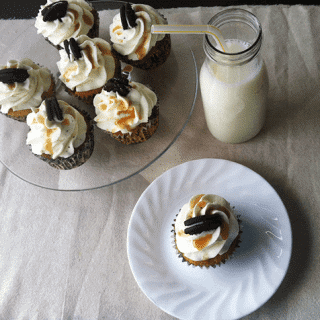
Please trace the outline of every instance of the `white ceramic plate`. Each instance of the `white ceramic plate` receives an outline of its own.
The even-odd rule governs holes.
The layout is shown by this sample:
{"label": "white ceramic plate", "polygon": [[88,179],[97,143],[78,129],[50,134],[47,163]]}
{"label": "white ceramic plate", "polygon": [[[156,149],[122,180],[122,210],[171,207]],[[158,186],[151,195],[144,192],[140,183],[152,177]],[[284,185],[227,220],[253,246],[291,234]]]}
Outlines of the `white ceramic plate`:
{"label": "white ceramic plate", "polygon": [[[140,288],[153,303],[169,314],[180,319],[237,319],[254,311],[264,304],[275,292],[285,276],[291,256],[292,240],[291,227],[285,207],[275,190],[259,175],[246,167],[230,161],[214,159],[203,159],[185,163],[169,170],[156,179],[144,192],[135,206],[128,228],[127,250],[130,267]],[[242,241],[233,258],[220,267],[205,269],[189,266],[178,258],[172,244],[171,232],[174,219],[180,208],[195,194],[210,193],[219,195],[227,199],[242,218]]]}

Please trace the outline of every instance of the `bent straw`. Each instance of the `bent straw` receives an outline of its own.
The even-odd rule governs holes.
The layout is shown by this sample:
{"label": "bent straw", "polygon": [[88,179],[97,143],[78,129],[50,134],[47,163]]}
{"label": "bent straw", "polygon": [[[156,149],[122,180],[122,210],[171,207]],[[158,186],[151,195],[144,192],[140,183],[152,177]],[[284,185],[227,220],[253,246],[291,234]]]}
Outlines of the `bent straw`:
{"label": "bent straw", "polygon": [[218,28],[211,25],[152,25],[151,29],[151,33],[155,34],[157,33],[176,34],[174,33],[181,34],[208,34],[214,37],[216,41],[219,45],[222,50],[222,51],[226,52],[225,48],[227,47],[223,37],[219,29]]}

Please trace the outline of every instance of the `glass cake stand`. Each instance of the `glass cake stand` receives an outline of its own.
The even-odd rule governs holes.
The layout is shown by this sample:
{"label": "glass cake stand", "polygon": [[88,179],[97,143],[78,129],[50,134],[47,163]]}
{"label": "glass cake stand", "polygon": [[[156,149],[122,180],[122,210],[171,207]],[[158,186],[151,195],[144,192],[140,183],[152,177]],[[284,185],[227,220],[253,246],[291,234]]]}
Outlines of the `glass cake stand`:
{"label": "glass cake stand", "polygon": [[[134,69],[131,74],[132,80],[151,86],[156,93],[159,100],[160,112],[159,127],[153,136],[148,140],[142,143],[134,145],[123,145],[95,126],[95,146],[94,151],[90,159],[80,167],[70,170],[61,170],[55,169],[33,155],[26,143],[26,139],[29,128],[26,123],[21,123],[0,114],[0,160],[10,172],[25,181],[44,188],[56,190],[70,191],[89,190],[109,186],[129,178],[142,171],[150,165],[169,149],[183,131],[193,111],[198,88],[198,76],[196,62],[192,51],[188,45],[186,35],[172,35],[172,51],[166,63],[154,71],[145,71]],[[57,79],[58,70],[56,64],[59,59],[58,51],[47,42],[42,35],[38,35],[34,23],[34,19],[30,19],[19,32],[8,30],[8,34],[2,42],[0,64],[4,65],[8,59],[16,59],[29,58],[40,65],[47,67]],[[92,4],[99,10],[100,20],[100,37],[109,41],[109,26],[114,15],[118,13],[123,2],[117,1],[96,1]],[[60,88],[58,83],[57,98],[65,101],[87,111],[94,117],[94,107],[86,105],[71,97]]]}

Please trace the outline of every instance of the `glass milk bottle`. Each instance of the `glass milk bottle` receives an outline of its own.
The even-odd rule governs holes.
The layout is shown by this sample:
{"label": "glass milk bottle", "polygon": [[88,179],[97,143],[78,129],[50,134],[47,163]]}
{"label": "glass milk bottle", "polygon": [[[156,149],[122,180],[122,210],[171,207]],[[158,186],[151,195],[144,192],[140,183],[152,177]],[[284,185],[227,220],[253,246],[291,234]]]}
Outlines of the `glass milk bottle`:
{"label": "glass milk bottle", "polygon": [[[223,38],[217,42],[213,36],[205,35],[203,48],[206,54],[206,58],[201,68],[200,75],[200,88],[207,126],[214,137],[223,142],[230,143],[239,143],[249,140],[259,133],[265,121],[266,103],[268,92],[268,79],[266,67],[260,53],[262,41],[262,30],[259,22],[255,16],[246,10],[238,9],[229,9],[216,14],[208,23],[219,29]],[[219,42],[223,45],[219,47]]]}

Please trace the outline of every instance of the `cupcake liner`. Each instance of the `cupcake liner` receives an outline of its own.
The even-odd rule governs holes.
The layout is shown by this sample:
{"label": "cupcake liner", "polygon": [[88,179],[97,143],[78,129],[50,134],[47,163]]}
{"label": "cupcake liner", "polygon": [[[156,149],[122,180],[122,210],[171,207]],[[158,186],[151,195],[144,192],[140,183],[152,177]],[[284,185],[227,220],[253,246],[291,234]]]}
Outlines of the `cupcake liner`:
{"label": "cupcake liner", "polygon": [[78,92],[74,89],[75,90],[72,90],[69,88],[62,82],[64,89],[69,95],[74,97],[83,102],[89,105],[93,105],[93,100],[96,94],[98,94],[102,92],[103,86],[99,88],[88,91],[82,92]]}
{"label": "cupcake liner", "polygon": [[154,134],[157,129],[159,125],[159,106],[157,105],[153,108],[151,116],[149,117],[149,121],[146,123],[142,123],[134,129],[131,133],[132,134],[128,133],[124,134],[119,131],[120,132],[114,133],[108,132],[112,137],[123,144],[135,144],[143,142],[147,140]]}
{"label": "cupcake liner", "polygon": [[[73,107],[82,114],[86,122],[87,126],[87,132],[86,139],[83,144],[74,150],[74,154],[67,158],[59,157],[53,160],[50,155],[44,154],[40,155],[34,154],[34,155],[47,163],[51,166],[57,169],[64,170],[68,170],[73,169],[80,166],[86,162],[91,156],[94,148],[94,130],[93,121],[88,113],[84,111],[77,109],[79,108]],[[29,147],[31,151],[31,146],[29,146]]]}
{"label": "cupcake liner", "polygon": [[[221,256],[218,254],[220,260],[221,261],[215,262],[216,258],[216,257],[207,260],[201,261],[194,261],[185,257],[179,250],[176,245],[176,241],[175,224],[176,223],[172,224],[173,229],[171,230],[172,234],[173,242],[172,240],[173,245],[178,257],[182,259],[182,262],[186,263],[190,266],[204,268],[202,267],[208,268],[206,269],[219,267],[222,265],[220,264],[225,264],[227,260],[229,260],[233,258],[237,247],[239,247],[241,242],[240,238],[242,233],[242,228],[241,224],[240,215],[237,215],[237,219],[239,226],[239,233],[235,240],[232,243],[230,247],[226,253]],[[176,219],[174,219],[175,223]]]}
{"label": "cupcake liner", "polygon": [[[11,109],[10,109],[7,114],[0,112],[7,117],[15,120],[21,122],[26,122],[26,119],[29,113],[33,112],[32,111],[31,109],[26,109],[14,111]],[[48,90],[42,93],[41,98],[43,100],[52,96],[55,94],[55,83],[53,75],[51,73],[51,84]],[[39,106],[35,106],[38,107],[41,105],[39,103]],[[41,67],[43,66],[38,65]],[[0,108],[1,110],[1,105]]]}
{"label": "cupcake liner", "polygon": [[162,40],[157,42],[157,43],[143,59],[139,60],[132,60],[127,57],[122,55],[113,49],[112,51],[115,56],[120,60],[137,68],[144,70],[151,70],[156,68],[163,64],[166,61],[170,54],[171,48],[171,39],[168,33]]}

